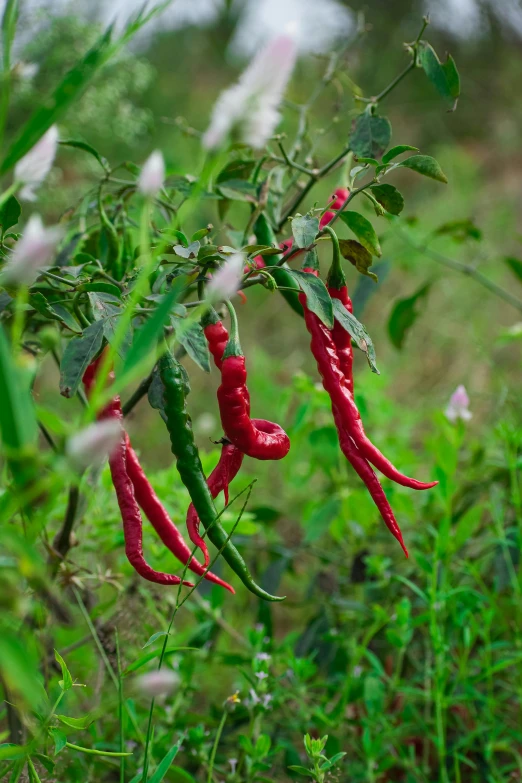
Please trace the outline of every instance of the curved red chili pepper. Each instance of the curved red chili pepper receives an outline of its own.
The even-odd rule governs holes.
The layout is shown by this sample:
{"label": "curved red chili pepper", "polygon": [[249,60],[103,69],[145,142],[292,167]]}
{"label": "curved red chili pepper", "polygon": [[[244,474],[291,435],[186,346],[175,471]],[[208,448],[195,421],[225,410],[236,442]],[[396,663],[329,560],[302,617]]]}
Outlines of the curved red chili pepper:
{"label": "curved red chili pepper", "polygon": [[[133,484],[127,471],[126,439],[122,428],[122,437],[120,443],[109,459],[109,464],[113,483],[122,518],[125,544],[125,551],[127,558],[137,573],[145,579],[158,584],[169,585],[178,585],[182,582],[178,576],[154,570],[146,561],[143,554],[142,541],[142,519],[138,504],[135,496]],[[106,408],[103,414],[103,418],[116,418],[121,422],[123,418],[120,401],[117,396]],[[193,583],[182,581],[185,586],[193,587]]]}
{"label": "curved red chili pepper", "polygon": [[[208,487],[214,499],[223,491],[226,506],[229,502],[229,483],[235,478],[243,462],[244,454],[230,442],[224,441],[219,461],[207,480]],[[205,567],[209,562],[209,553],[205,540],[199,535],[199,527],[200,521],[194,506],[191,502],[187,512],[186,524],[190,540],[201,549],[204,556]]]}
{"label": "curved red chili pepper", "polygon": [[[345,427],[359,449],[362,455],[388,478],[403,486],[420,490],[428,489],[434,486],[439,482],[424,483],[411,478],[401,473],[377,448],[368,438],[363,427],[360,414],[346,380],[341,370],[336,348],[331,332],[307,306],[306,295],[301,292],[299,299],[304,309],[305,323],[311,336],[311,349],[318,366],[325,390],[329,393],[333,405],[337,408]],[[317,275],[317,271],[306,267],[303,271]]]}
{"label": "curved red chili pepper", "polygon": [[190,570],[200,576],[204,576],[207,580],[215,583],[235,594],[234,588],[211,572],[205,570],[208,565],[207,558],[204,567],[193,557],[190,549],[185,542],[180,532],[171,519],[167,511],[157,496],[142,468],[138,458],[131,446],[129,438],[127,433],[126,438],[126,466],[129,477],[134,487],[134,491],[137,502],[154,528],[162,542],[183,565],[187,565]]}
{"label": "curved red chili pepper", "polygon": [[[333,201],[331,209],[336,211],[340,209],[348,198],[350,193],[348,189],[344,188],[337,188],[330,200]],[[320,230],[333,219],[335,212],[328,210],[322,215],[320,222]]]}
{"label": "curved red chili pepper", "polygon": [[[217,393],[222,425],[227,438],[241,451],[251,457],[261,460],[278,460],[284,458],[290,449],[290,442],[286,433],[279,425],[261,420],[250,420],[248,405],[245,398],[247,374],[245,364],[245,357],[241,355],[233,355],[225,358],[222,363],[221,374],[222,381]],[[263,422],[260,426],[254,422]]]}
{"label": "curved red chili pepper", "polygon": [[[207,323],[203,330],[208,344],[209,350],[213,357],[216,367],[221,370],[223,362],[223,355],[229,339],[229,335],[228,331],[213,309],[206,316]],[[248,411],[250,414],[250,396],[247,388],[245,385],[244,390],[245,399],[248,407]]]}
{"label": "curved red chili pepper", "polygon": [[401,531],[378,478],[368,461],[364,458],[345,428],[341,417],[337,409],[332,405],[335,424],[338,431],[341,450],[365,484],[388,529],[400,544],[407,558],[408,551],[404,543]]}

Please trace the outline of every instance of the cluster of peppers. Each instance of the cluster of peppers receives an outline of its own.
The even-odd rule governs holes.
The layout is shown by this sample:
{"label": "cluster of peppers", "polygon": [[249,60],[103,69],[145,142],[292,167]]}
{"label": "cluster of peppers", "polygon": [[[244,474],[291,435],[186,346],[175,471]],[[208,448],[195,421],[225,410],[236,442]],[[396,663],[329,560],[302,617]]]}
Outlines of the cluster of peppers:
{"label": "cluster of peppers", "polygon": [[[222,491],[227,505],[229,501],[229,485],[240,469],[245,455],[262,460],[278,460],[285,457],[291,447],[288,435],[278,424],[262,419],[251,419],[245,360],[239,341],[237,318],[232,305],[227,303],[231,319],[230,335],[215,310],[211,308],[204,317],[203,328],[210,352],[221,375],[217,396],[224,435],[220,460],[208,478],[204,475],[187,406],[188,382],[186,371],[167,349],[158,362],[158,378],[161,388],[161,411],[169,433],[172,451],[180,477],[192,499],[185,519],[190,540],[203,553],[204,565],[197,561],[150,484],[123,428],[120,443],[108,461],[123,522],[126,556],[138,574],[149,581],[165,585],[180,585],[179,576],[156,571],[146,562],[143,553],[141,508],[163,543],[179,561],[194,573],[235,593],[233,588],[208,570],[210,559],[207,543],[200,532],[200,523],[204,527],[207,537],[249,590],[260,598],[277,602],[283,598],[271,595],[256,584],[242,557],[221,525],[214,501]],[[338,322],[330,329],[309,309],[305,293],[301,292],[290,303],[302,314],[311,339],[311,349],[325,388],[330,397],[341,450],[366,485],[387,527],[407,553],[399,526],[372,465],[396,483],[415,489],[428,489],[438,482],[424,483],[408,477],[398,471],[371,442],[365,433],[354,397],[353,378],[353,355],[351,337]],[[335,213],[327,209],[321,218],[320,228],[331,235],[333,249],[333,262],[326,281],[329,294],[351,312],[352,307],[341,262],[339,243],[336,234],[328,225]],[[273,245],[276,238],[262,214],[254,227],[259,242]],[[115,397],[101,414],[101,418],[114,418],[122,424],[123,418],[119,397]],[[100,358],[89,366],[83,380],[87,395],[93,384]],[[293,280],[281,265],[271,268],[280,287]],[[338,188],[332,202],[333,209],[339,209],[348,197],[348,191]],[[284,254],[288,253],[293,246],[291,238],[279,245]],[[306,263],[304,272],[318,277],[319,269]],[[254,259],[257,269],[264,265],[263,258]]]}

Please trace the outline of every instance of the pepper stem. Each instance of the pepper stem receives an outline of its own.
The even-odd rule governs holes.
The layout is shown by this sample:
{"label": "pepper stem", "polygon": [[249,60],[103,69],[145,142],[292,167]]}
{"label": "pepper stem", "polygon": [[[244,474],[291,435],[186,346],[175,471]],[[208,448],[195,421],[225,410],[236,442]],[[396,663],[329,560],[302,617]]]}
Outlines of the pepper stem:
{"label": "pepper stem", "polygon": [[332,264],[327,276],[327,286],[338,290],[346,285],[346,279],[341,261],[341,254],[339,242],[337,235],[333,228],[327,225],[322,229],[330,235],[332,242],[332,247],[333,251]]}
{"label": "pepper stem", "polygon": [[237,315],[233,306],[229,300],[226,300],[225,304],[229,312],[231,321],[230,336],[223,355],[223,359],[233,356],[243,356],[243,354],[239,340],[239,332]]}
{"label": "pepper stem", "polygon": [[218,314],[213,307],[209,307],[207,311],[202,315],[201,320],[201,325],[204,329],[207,326],[214,324],[220,321]]}

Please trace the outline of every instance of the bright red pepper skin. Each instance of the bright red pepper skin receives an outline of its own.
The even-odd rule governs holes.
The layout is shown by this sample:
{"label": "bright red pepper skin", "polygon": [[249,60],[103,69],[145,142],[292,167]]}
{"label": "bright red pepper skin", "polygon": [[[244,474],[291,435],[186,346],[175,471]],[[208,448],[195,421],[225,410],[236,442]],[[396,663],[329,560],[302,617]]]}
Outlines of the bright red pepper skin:
{"label": "bright red pepper skin", "polygon": [[[122,517],[126,556],[130,563],[139,575],[145,579],[154,583],[171,586],[180,584],[181,580],[178,576],[156,571],[144,559],[142,544],[142,520],[138,504],[135,496],[133,484],[127,472],[125,435],[122,428],[122,437],[120,443],[109,459],[109,465],[118,503]],[[123,417],[119,398],[115,397],[104,410],[103,417],[117,418],[121,423]],[[192,583],[184,581],[185,586],[194,587]]]}
{"label": "bright red pepper skin", "polygon": [[388,529],[400,544],[407,558],[408,552],[403,540],[403,536],[384,491],[377,476],[368,462],[363,456],[347,432],[336,408],[333,407],[334,420],[337,428],[342,452],[365,484]]}
{"label": "bright red pepper skin", "polygon": [[[354,390],[353,381],[353,349],[350,334],[341,325],[336,319],[332,331],[332,338],[336,348],[341,371],[344,375],[348,389],[353,394]],[[348,312],[353,313],[352,303],[348,293],[347,286],[345,285],[338,289],[332,286],[328,286],[328,291],[332,299],[338,299],[344,306]]]}
{"label": "bright red pepper skin", "polygon": [[[216,367],[221,371],[223,362],[223,355],[229,339],[229,334],[226,328],[215,312],[211,311],[206,318],[211,321],[203,329],[208,344],[209,350],[214,360]],[[244,388],[244,394],[249,414],[250,412],[250,396],[246,385]]]}
{"label": "bright red pepper skin", "polygon": [[[399,472],[381,452],[371,442],[366,435],[361,421],[360,414],[341,368],[335,344],[331,332],[306,305],[306,296],[302,292],[299,297],[304,310],[305,323],[311,336],[311,349],[319,370],[325,390],[329,393],[332,403],[337,409],[346,429],[354,441],[362,455],[389,479],[399,484],[413,489],[424,490],[435,486],[438,482],[424,483],[411,478]],[[304,269],[303,271],[313,274],[317,274],[316,270]]]}
{"label": "bright red pepper skin", "polygon": [[[232,444],[226,441],[223,444],[219,461],[207,480],[208,486],[213,499],[223,491],[226,506],[229,502],[229,484],[236,476],[243,462],[244,454]],[[190,540],[201,549],[204,556],[205,567],[209,562],[209,552],[205,541],[199,534],[200,521],[195,506],[191,503],[187,512],[186,524]]]}
{"label": "bright red pepper skin", "polygon": [[[331,200],[334,202],[331,207],[332,210],[339,210],[343,205],[349,196],[350,194],[349,190],[345,188],[337,188]],[[324,228],[324,226],[330,223],[336,213],[328,209],[322,216],[320,222],[320,229]]]}
{"label": "bright red pepper skin", "polygon": [[247,374],[245,364],[245,357],[241,355],[233,355],[227,357],[223,360],[221,372],[222,381],[217,393],[222,425],[227,438],[237,448],[245,454],[258,460],[278,460],[284,458],[290,449],[290,440],[282,428],[275,424],[269,423],[258,426],[250,419],[248,406],[245,397]]}
{"label": "bright red pepper skin", "polygon": [[133,485],[136,500],[146,516],[151,523],[162,542],[183,565],[187,565],[190,570],[199,576],[203,576],[208,580],[225,588],[233,594],[235,593],[233,587],[212,573],[205,570],[208,565],[208,560],[203,567],[193,556],[190,549],[185,542],[180,532],[171,519],[168,513],[154,491],[140,464],[139,460],[131,445],[127,434],[126,439],[126,466],[129,477]]}

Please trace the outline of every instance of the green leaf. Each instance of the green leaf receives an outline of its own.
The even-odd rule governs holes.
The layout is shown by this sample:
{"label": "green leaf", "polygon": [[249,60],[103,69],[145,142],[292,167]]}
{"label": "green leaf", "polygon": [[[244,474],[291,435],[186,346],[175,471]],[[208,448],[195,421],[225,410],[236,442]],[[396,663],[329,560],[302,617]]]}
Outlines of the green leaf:
{"label": "green leaf", "polygon": [[146,648],[152,644],[158,639],[168,635],[170,634],[166,631],[160,631],[155,633],[148,639],[148,641],[144,644],[142,649]]}
{"label": "green leaf", "polygon": [[314,241],[319,230],[319,218],[308,215],[295,217],[291,222],[292,232],[298,247],[303,248],[309,247]]}
{"label": "green leaf", "polygon": [[96,716],[88,715],[81,718],[75,718],[64,715],[57,714],[55,717],[62,723],[67,726],[74,729],[81,730],[87,729],[96,719]]}
{"label": "green leaf", "polygon": [[2,326],[0,328],[0,433],[3,444],[9,450],[18,451],[29,445],[35,441],[37,431],[35,411],[33,402],[29,389],[29,384],[19,368],[15,363]]}
{"label": "green leaf", "polygon": [[18,745],[14,743],[7,742],[3,743],[0,743],[0,760],[10,760],[19,758],[26,755],[27,751],[25,746]]}
{"label": "green leaf", "polygon": [[81,334],[81,327],[71,313],[62,305],[48,302],[43,293],[36,291],[29,296],[29,304],[36,310],[50,319],[58,321],[62,323],[71,331],[77,334]]}
{"label": "green leaf", "polygon": [[302,766],[298,765],[292,765],[287,768],[301,775],[313,780],[314,779],[313,772],[310,770]]}
{"label": "green leaf", "polygon": [[184,246],[188,248],[189,242],[185,234],[179,230],[169,228],[163,232],[164,235],[164,239],[169,240],[171,234]]}
{"label": "green leaf", "polygon": [[220,184],[232,180],[245,180],[249,178],[254,168],[256,161],[252,159],[241,159],[232,161],[223,168],[217,176],[216,183]]}
{"label": "green leaf", "polygon": [[387,164],[395,158],[405,152],[410,151],[418,151],[418,148],[408,145],[397,145],[392,148],[386,153],[382,156],[382,163]]}
{"label": "green leaf", "polygon": [[62,656],[55,649],[55,657],[61,668],[62,674],[62,680],[59,681],[60,686],[64,692],[69,689],[73,686],[73,682],[72,677]]}
{"label": "green leaf", "polygon": [[480,241],[482,238],[482,231],[475,225],[471,219],[466,219],[464,220],[457,220],[447,222],[438,227],[434,233],[436,235],[447,235],[452,237],[457,242],[461,243],[469,239]]}
{"label": "green leaf", "polygon": [[59,141],[59,145],[83,150],[95,158],[106,172],[110,170],[110,168],[107,159],[100,155],[96,149],[89,144],[83,141],[70,139],[70,140]]}
{"label": "green leaf", "polygon": [[377,235],[372,224],[369,220],[359,213],[354,211],[343,211],[339,216],[341,220],[345,223],[356,236],[360,243],[373,255],[380,257],[382,253]]}
{"label": "green leaf", "polygon": [[55,412],[36,404],[35,409],[38,421],[42,423],[50,432],[64,437],[69,434],[70,426],[68,422],[61,416]]}
{"label": "green leaf", "polygon": [[441,63],[436,53],[433,48],[427,41],[421,40],[418,45],[418,61],[429,79],[435,87],[439,93],[451,106],[452,112],[456,107],[460,91],[460,78],[453,58],[449,55],[444,63]]}
{"label": "green leaf", "polygon": [[255,753],[256,757],[261,759],[265,758],[268,754],[270,750],[271,744],[271,739],[269,735],[265,734],[260,734],[256,742],[255,749]]}
{"label": "green leaf", "polygon": [[32,754],[32,758],[39,761],[49,773],[53,772],[55,766],[55,762],[48,756],[42,753],[37,752]]}
{"label": "green leaf", "polygon": [[357,163],[363,165],[370,165],[376,167],[380,164],[379,163],[376,159],[368,157],[357,157]]}
{"label": "green leaf", "polygon": [[193,241],[186,247],[179,245],[174,245],[174,251],[177,256],[187,259],[193,259],[197,258],[200,249],[200,245],[199,241]]}
{"label": "green leaf", "polygon": [[187,278],[183,275],[175,279],[170,291],[164,296],[152,315],[139,330],[135,332],[134,338],[131,346],[125,357],[123,365],[123,374],[131,369],[156,350],[156,344],[168,320],[171,311],[186,283]]}
{"label": "green leaf", "polygon": [[[195,323],[187,329],[181,332],[179,339],[180,344],[184,347],[187,353],[194,362],[205,372],[210,373],[210,356],[207,342],[200,323]],[[172,318],[174,325],[184,319]]]}
{"label": "green leaf", "polygon": [[352,151],[359,158],[370,158],[372,159],[380,157],[390,143],[392,131],[391,124],[387,118],[372,114],[368,111],[366,111],[354,119],[349,141]]}
{"label": "green leaf", "polygon": [[49,728],[49,732],[55,744],[54,755],[58,755],[63,749],[66,745],[67,741],[67,738],[64,732],[57,728]]}
{"label": "green leaf", "polygon": [[169,783],[196,783],[195,779],[190,773],[178,766],[172,765],[169,771]]}
{"label": "green leaf", "polygon": [[0,674],[8,686],[16,695],[20,695],[28,705],[35,709],[39,709],[44,702],[45,696],[35,662],[27,655],[27,641],[21,636],[10,632],[4,627],[0,636]]}
{"label": "green leaf", "polygon": [[399,190],[392,185],[387,183],[370,186],[370,190],[375,198],[388,213],[395,215],[399,215],[402,211],[404,207],[404,200],[402,195]]}
{"label": "green leaf", "polygon": [[106,61],[115,49],[111,44],[111,35],[112,31],[110,27],[98,40],[85,56],[80,59],[66,75],[51,95],[41,101],[40,106],[22,128],[9,149],[0,167],[0,174],[4,174],[14,166],[36,143],[80,95],[101,65]]}
{"label": "green leaf", "polygon": [[332,301],[322,280],[309,273],[291,269],[286,271],[298,284],[300,288],[306,296],[308,308],[329,328],[333,328],[333,310]]}
{"label": "green leaf", "polygon": [[513,257],[505,257],[504,260],[507,265],[518,279],[518,280],[522,282],[522,261]]}
{"label": "green leaf", "polygon": [[399,167],[408,168],[416,172],[425,176],[441,182],[447,184],[448,181],[439,164],[433,157],[425,155],[414,155],[396,165]]}
{"label": "green leaf", "polygon": [[121,299],[121,290],[115,285],[112,282],[94,282],[82,284],[78,286],[77,291],[82,292],[94,292],[107,294],[117,299]]}
{"label": "green leaf", "polygon": [[88,293],[88,297],[93,313],[95,320],[104,320],[108,318],[113,318],[121,315],[121,301],[118,297],[108,293],[90,290]]}
{"label": "green leaf", "polygon": [[154,773],[149,779],[148,783],[161,783],[165,777],[171,766],[173,761],[175,758],[185,737],[184,733],[178,741],[169,751],[159,764]]}
{"label": "green leaf", "polygon": [[15,196],[10,196],[0,209],[0,226],[3,234],[12,227],[17,224],[21,214],[21,206]]}
{"label": "green leaf", "polygon": [[67,398],[72,397],[78,390],[84,373],[88,366],[102,347],[104,332],[104,321],[96,321],[86,328],[81,337],[73,338],[67,345],[63,354],[60,366],[60,393]]}
{"label": "green leaf", "polygon": [[218,188],[220,194],[221,194],[227,199],[235,201],[241,201],[256,204],[258,197],[258,191],[256,186],[246,180],[238,179],[233,179],[219,183]]}
{"label": "green leaf", "polygon": [[345,259],[349,260],[352,265],[362,274],[369,277],[376,282],[378,282],[377,275],[369,271],[369,267],[371,267],[373,262],[373,256],[359,243],[355,240],[340,239],[339,242],[341,253]]}
{"label": "green leaf", "polygon": [[373,373],[380,374],[376,364],[376,356],[373,342],[365,327],[344,306],[341,301],[337,299],[332,299],[335,318],[339,323],[351,336],[357,345],[366,355],[367,361]]}
{"label": "green leaf", "polygon": [[431,285],[428,283],[419,288],[412,296],[398,300],[393,307],[388,324],[388,331],[392,344],[399,350],[401,350],[407,333],[413,325],[419,314],[418,306],[423,299],[427,296]]}

